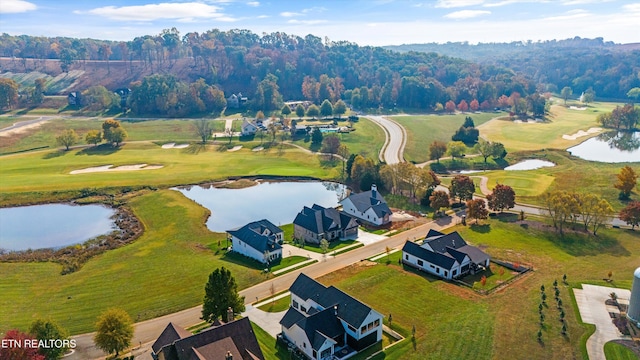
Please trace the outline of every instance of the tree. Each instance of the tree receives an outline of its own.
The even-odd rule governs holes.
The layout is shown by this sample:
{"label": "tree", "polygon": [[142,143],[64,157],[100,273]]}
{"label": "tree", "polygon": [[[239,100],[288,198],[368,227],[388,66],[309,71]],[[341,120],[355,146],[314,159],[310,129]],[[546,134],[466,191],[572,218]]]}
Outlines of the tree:
{"label": "tree", "polygon": [[469,108],[474,112],[478,110],[480,107],[480,105],[477,99],[473,99],[469,104]]}
{"label": "tree", "polygon": [[[333,156],[338,153],[339,148],[340,150],[341,142],[339,136],[336,134],[329,134],[323,138],[322,143],[321,152],[330,154],[331,159],[333,159]],[[313,140],[313,134],[312,136],[312,142]]]}
{"label": "tree", "polygon": [[450,113],[454,113],[456,108],[456,107],[455,103],[451,100],[450,100],[445,103],[445,110]]}
{"label": "tree", "polygon": [[343,144],[341,144],[338,149],[337,155],[338,154],[342,159],[341,164],[342,162],[342,181],[346,180],[346,171],[345,167],[347,159],[349,155],[349,151],[347,146]]}
{"label": "tree", "polygon": [[103,122],[102,126],[103,132],[102,130],[104,140],[109,142],[112,143],[116,143],[115,139],[114,138],[114,133],[115,129],[121,128],[121,125],[119,121],[111,119],[108,119]]}
{"label": "tree", "polygon": [[346,109],[346,105],[343,100],[338,100],[333,107],[333,114],[338,116],[339,120],[340,119],[342,115],[346,113],[347,107]]}
{"label": "tree", "polygon": [[564,100],[564,104],[565,106],[568,99],[573,93],[572,89],[570,87],[566,86],[561,91],[560,97]]}
{"label": "tree", "polygon": [[281,114],[285,117],[286,117],[292,113],[291,109],[290,108],[286,103],[282,108],[281,110]]}
{"label": "tree", "polygon": [[589,88],[583,93],[581,97],[581,101],[586,104],[592,103],[595,99],[595,91],[591,88]]}
{"label": "tree", "polygon": [[624,166],[621,170],[617,177],[618,181],[614,185],[615,188],[621,191],[621,198],[628,199],[631,193],[636,186],[637,182],[638,176],[633,169],[629,166]]}
{"label": "tree", "polygon": [[577,206],[576,211],[584,226],[584,230],[588,231],[589,227],[593,225],[593,232],[595,236],[599,228],[613,212],[613,209],[607,201],[596,195],[591,193],[575,193],[574,196],[575,197]]}
{"label": "tree", "polygon": [[374,177],[375,171],[375,165],[372,159],[363,157],[362,155],[357,155],[354,159],[351,169],[350,176],[352,180],[355,184],[364,184],[363,179]]}
{"label": "tree", "polygon": [[108,90],[103,86],[97,85],[90,87],[86,90],[82,92],[82,104],[86,106],[84,107],[89,110],[99,111],[108,110],[113,107],[119,105],[119,97],[113,92]]}
{"label": "tree", "polygon": [[37,105],[41,104],[44,100],[44,95],[46,84],[46,79],[44,78],[39,78],[35,80],[35,85],[31,95],[31,99],[33,104]]}
{"label": "tree", "polygon": [[109,45],[105,44],[102,44],[98,50],[98,54],[103,61],[104,59],[107,63],[108,70],[108,74],[110,74],[110,65],[109,60],[112,53],[112,51]]}
{"label": "tree", "polygon": [[632,226],[632,231],[636,226],[640,226],[640,201],[631,201],[625,208],[620,211],[619,218],[627,224]]}
{"label": "tree", "polygon": [[472,199],[467,201],[466,206],[467,204],[467,213],[470,218],[476,219],[476,225],[479,219],[486,219],[488,216],[488,211],[486,208],[486,202],[482,199]]}
{"label": "tree", "polygon": [[0,78],[0,110],[6,108],[10,109],[18,104],[19,94],[18,90],[19,86],[17,82],[11,79],[7,78]]}
{"label": "tree", "polygon": [[635,87],[633,88],[632,88],[626,93],[627,97],[628,97],[636,101],[638,101],[640,98],[640,87]]}
{"label": "tree", "polygon": [[507,156],[507,152],[503,144],[498,142],[493,142],[492,145],[491,156],[495,159],[502,159]]}
{"label": "tree", "polygon": [[[45,356],[38,353],[38,348],[27,346],[17,346],[8,345],[4,346],[0,346],[0,359],[7,360],[45,360]],[[23,345],[25,340],[35,340],[29,334],[23,333],[15,329],[7,331],[7,332],[2,340],[2,344],[10,344],[15,341]]]}
{"label": "tree", "polygon": [[331,103],[330,103],[328,99],[325,99],[322,103],[320,107],[320,112],[321,116],[326,117],[331,116],[333,113],[333,107]]}
{"label": "tree", "polygon": [[487,161],[487,158],[493,154],[493,143],[480,138],[474,148],[484,158],[484,162],[486,165]]}
{"label": "tree", "polygon": [[118,127],[111,132],[111,142],[115,144],[117,148],[128,136],[127,132],[122,127]]}
{"label": "tree", "polygon": [[[48,320],[38,319],[32,323],[29,333],[37,339],[46,341],[49,340],[65,340],[69,338],[68,332],[52,320]],[[39,350],[40,354],[44,355],[48,360],[56,360],[61,358],[66,353],[69,348],[63,346],[59,347],[53,346],[55,347],[41,347]]]}
{"label": "tree", "polygon": [[463,142],[459,141],[452,141],[447,144],[447,151],[449,155],[451,155],[453,161],[455,157],[459,157],[460,158],[464,156],[466,150],[466,146]]}
{"label": "tree", "polygon": [[497,184],[494,188],[491,194],[487,195],[488,206],[491,210],[503,212],[504,209],[509,209],[515,207],[515,192],[510,186],[502,184]]}
{"label": "tree", "polygon": [[64,146],[66,151],[68,151],[70,147],[78,142],[79,138],[78,136],[73,129],[68,129],[63,132],[63,133],[56,137],[56,143],[61,146]]}
{"label": "tree", "polygon": [[324,137],[321,130],[317,127],[314,127],[313,131],[311,133],[311,140],[312,144],[320,145],[323,141],[323,137]]}
{"label": "tree", "polygon": [[304,107],[300,104],[298,104],[296,108],[295,112],[299,119],[300,119],[305,115],[305,111]]}
{"label": "tree", "polygon": [[475,189],[475,185],[473,181],[469,176],[463,175],[457,175],[451,180],[450,192],[452,197],[457,197],[459,200],[459,202],[471,200]]}
{"label": "tree", "polygon": [[322,254],[326,254],[329,248],[329,243],[326,239],[322,239],[320,242],[320,248],[322,252]]}
{"label": "tree", "polygon": [[225,317],[229,308],[238,313],[245,311],[244,301],[244,297],[239,296],[236,282],[230,271],[224,267],[220,267],[213,271],[209,276],[207,284],[205,286],[205,293],[201,319],[212,324],[217,319],[221,319]]}
{"label": "tree", "polygon": [[193,125],[197,136],[202,140],[202,144],[205,144],[208,139],[212,136],[213,130],[209,121],[205,119],[198,119],[200,120],[195,120]]}
{"label": "tree", "polygon": [[545,212],[551,217],[555,229],[557,229],[562,235],[564,225],[573,215],[578,206],[575,198],[572,194],[565,191],[555,191],[553,192],[548,192],[542,195],[542,198]]}
{"label": "tree", "polygon": [[102,141],[102,135],[100,131],[96,130],[89,130],[85,136],[85,141],[87,144],[91,144],[96,145]]}
{"label": "tree", "polygon": [[444,191],[438,190],[439,191],[434,191],[430,197],[429,197],[431,209],[432,207],[436,212],[440,211],[441,208],[445,208],[450,206],[450,200],[449,195],[448,193]]}
{"label": "tree", "polygon": [[133,330],[132,321],[128,313],[121,309],[114,308],[108,310],[100,315],[96,324],[96,333],[94,337],[94,341],[97,347],[110,354],[115,352],[117,358],[119,353],[130,346],[133,335]]}
{"label": "tree", "polygon": [[307,110],[306,116],[311,117],[314,119],[320,114],[320,112],[319,108],[315,105],[311,105]]}
{"label": "tree", "polygon": [[439,141],[435,141],[433,142],[432,142],[429,148],[429,155],[431,160],[436,160],[438,164],[439,163],[439,159],[445,154],[447,150],[447,145],[443,142]]}
{"label": "tree", "polygon": [[462,112],[467,112],[469,107],[467,102],[463,99],[463,101],[462,99],[458,105],[457,104],[457,109]]}

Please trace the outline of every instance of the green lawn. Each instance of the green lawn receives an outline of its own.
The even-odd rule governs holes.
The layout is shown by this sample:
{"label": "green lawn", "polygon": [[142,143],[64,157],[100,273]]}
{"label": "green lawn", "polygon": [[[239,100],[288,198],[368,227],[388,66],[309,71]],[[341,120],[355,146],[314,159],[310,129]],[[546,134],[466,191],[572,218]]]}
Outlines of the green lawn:
{"label": "green lawn", "polygon": [[508,151],[533,150],[546,148],[565,149],[584,141],[587,137],[582,137],[575,140],[565,140],[561,136],[574,134],[581,130],[586,131],[593,127],[599,127],[596,118],[598,114],[611,111],[618,103],[594,103],[589,105],[588,109],[583,111],[570,109],[559,105],[553,105],[546,123],[516,123],[509,120],[495,120],[479,126],[480,135],[489,140],[503,143]]}
{"label": "green lawn", "polygon": [[31,322],[38,317],[50,317],[74,334],[92,331],[97,316],[108,307],[119,307],[125,309],[135,321],[158,317],[200,304],[204,295],[204,287],[208,274],[218,267],[225,266],[231,270],[241,289],[265,280],[265,275],[259,271],[226,261],[208,248],[224,240],[226,235],[209,232],[204,223],[208,214],[206,210],[176,191],[163,190],[134,198],[129,204],[146,228],[145,234],[133,243],[121,248],[109,251],[90,260],[77,272],[64,276],[60,276],[60,266],[52,263],[0,263],[0,287],[2,294],[0,301],[0,332],[16,327],[26,331]]}
{"label": "green lawn", "polygon": [[576,310],[571,306],[570,287],[560,286],[560,296],[563,300],[569,334],[566,340],[560,335],[561,322],[556,321],[559,316],[552,296],[547,301],[549,308],[544,310],[547,318],[543,332],[543,345],[537,344],[536,335],[539,328],[538,309],[541,283],[551,290],[553,281],[567,274],[570,285],[585,282],[604,285],[603,279],[609,270],[618,275],[611,286],[629,288],[640,251],[640,233],[622,230],[604,230],[598,238],[572,234],[562,238],[546,231],[493,220],[470,227],[458,226],[450,231],[457,230],[467,240],[497,258],[533,265],[535,270],[504,289],[490,295],[480,295],[465,287],[447,283],[411,269],[403,269],[397,265],[398,253],[392,254],[388,266],[385,258],[379,260],[378,265],[369,267],[353,266],[328,275],[320,279],[323,284],[336,286],[384,314],[386,319],[391,312],[394,325],[410,335],[411,326],[416,325],[416,342],[403,342],[385,351],[378,359],[507,359],[516,358],[539,359],[570,359],[581,358],[580,339],[587,328],[576,320]]}
{"label": "green lawn", "polygon": [[288,295],[287,296],[274,301],[268,303],[259,307],[259,309],[260,309],[267,312],[280,312],[288,309],[289,306],[291,301],[291,297],[292,296]]}
{"label": "green lawn", "polygon": [[[130,143],[116,149],[107,147],[72,150],[67,152],[54,150],[11,155],[0,157],[0,165],[3,175],[0,181],[0,195],[3,199],[19,196],[21,192],[49,192],[92,188],[145,185],[156,186],[167,186],[196,183],[241,175],[246,176],[272,175],[283,176],[302,176],[326,179],[337,178],[341,170],[336,163],[323,161],[320,157],[308,155],[295,148],[272,149],[268,151],[252,152],[250,143],[243,143],[244,148],[234,152],[219,151],[216,147],[195,145],[185,149],[163,149],[158,145],[150,143]],[[70,175],[70,171],[111,164],[115,166],[138,164],[163,165],[163,168],[154,170],[106,172]]]}
{"label": "green lawn", "polygon": [[429,160],[429,146],[432,142],[437,140],[445,142],[449,142],[457,129],[463,124],[466,116],[470,116],[474,121],[476,127],[496,117],[505,113],[490,113],[468,114],[439,115],[393,116],[393,119],[399,123],[406,129],[407,135],[407,140],[404,154],[405,160],[417,163],[421,163]]}
{"label": "green lawn", "polygon": [[[330,256],[333,252],[354,244],[358,242],[355,240],[347,240],[341,241],[337,240],[335,241],[329,242],[328,250],[326,254]],[[322,250],[319,245],[306,243],[302,249],[318,253],[322,253]]]}
{"label": "green lawn", "polygon": [[264,356],[265,360],[276,360],[289,359],[289,354],[286,349],[276,346],[276,340],[269,334],[257,325],[252,322],[252,327],[257,339]]}
{"label": "green lawn", "polygon": [[633,351],[626,347],[617,343],[609,342],[604,345],[605,356],[607,360],[637,360],[640,358]]}
{"label": "green lawn", "polygon": [[[258,270],[262,270],[266,269],[267,265],[256,260],[240,254],[233,252],[229,252],[224,254],[223,259],[227,261],[232,262],[239,265],[251,268]],[[289,256],[291,257],[286,257],[275,263],[270,266],[270,271],[272,272],[283,269],[308,260],[308,258],[300,256]],[[213,246],[215,250],[215,245]]]}

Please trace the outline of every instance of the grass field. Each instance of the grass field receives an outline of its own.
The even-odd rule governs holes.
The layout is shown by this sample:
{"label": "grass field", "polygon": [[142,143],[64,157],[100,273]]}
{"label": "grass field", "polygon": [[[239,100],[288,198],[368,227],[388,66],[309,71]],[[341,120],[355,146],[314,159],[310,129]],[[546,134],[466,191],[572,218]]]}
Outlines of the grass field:
{"label": "grass field", "polygon": [[225,266],[231,270],[241,289],[265,280],[265,275],[260,271],[222,260],[221,253],[216,254],[208,248],[216,245],[219,239],[224,243],[225,235],[212,233],[204,225],[207,211],[178,192],[170,190],[163,190],[137,197],[130,202],[132,208],[146,228],[145,234],[133,243],[121,248],[109,251],[89,261],[80,271],[64,276],[60,276],[60,266],[52,263],[0,263],[0,290],[0,332],[16,327],[26,330],[34,319],[41,317],[50,317],[74,334],[92,331],[97,316],[108,307],[120,307],[126,310],[135,321],[156,317],[200,304],[204,295],[204,287],[209,273],[218,267]]}
{"label": "grass field", "polygon": [[635,353],[628,348],[622,345],[611,342],[607,342],[604,347],[605,352],[605,356],[607,360],[638,360],[639,358]]}
{"label": "grass field", "polygon": [[405,128],[407,132],[407,140],[404,154],[405,160],[417,163],[421,163],[429,160],[429,146],[433,141],[437,140],[445,142],[449,142],[457,129],[463,124],[466,116],[471,116],[476,127],[498,116],[504,115],[504,113],[491,113],[440,115],[393,116],[393,118]]}
{"label": "grass field", "polygon": [[569,335],[566,340],[561,335],[557,309],[551,305],[544,310],[547,318],[543,332],[543,345],[537,344],[536,335],[539,328],[538,311],[540,284],[552,290],[552,283],[566,273],[570,284],[585,282],[602,285],[609,269],[617,275],[612,286],[629,288],[640,251],[640,236],[636,232],[617,230],[606,230],[597,238],[573,234],[563,239],[545,231],[492,220],[477,226],[454,228],[468,241],[483,248],[494,257],[533,265],[535,271],[502,290],[487,296],[479,295],[469,289],[441,281],[410,269],[403,269],[396,264],[400,253],[391,254],[390,265],[354,266],[328,275],[320,279],[321,283],[335,285],[384,314],[386,319],[391,312],[394,324],[410,334],[412,326],[416,326],[416,341],[400,343],[374,359],[568,359],[581,358],[580,339],[586,327],[576,321],[576,311],[572,307],[568,287],[562,286],[560,290],[565,310]]}
{"label": "grass field", "polygon": [[534,150],[547,148],[564,149],[582,142],[588,138],[582,137],[575,140],[565,140],[561,136],[574,134],[581,130],[585,131],[591,128],[600,126],[596,121],[597,114],[611,111],[618,104],[612,103],[594,103],[589,105],[588,110],[574,110],[558,105],[553,105],[546,123],[517,123],[507,120],[498,120],[489,122],[478,127],[480,131],[480,135],[488,140],[503,143],[508,151]]}
{"label": "grass field", "polygon": [[280,312],[288,309],[289,305],[291,301],[291,296],[289,295],[261,306],[258,308],[260,309],[267,312]]}

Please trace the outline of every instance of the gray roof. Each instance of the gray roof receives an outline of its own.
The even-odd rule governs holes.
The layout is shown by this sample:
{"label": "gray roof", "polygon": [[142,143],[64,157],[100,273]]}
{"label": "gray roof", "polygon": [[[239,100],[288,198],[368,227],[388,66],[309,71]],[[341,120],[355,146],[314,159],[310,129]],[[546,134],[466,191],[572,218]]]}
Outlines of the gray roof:
{"label": "gray roof", "polygon": [[364,213],[371,207],[375,213],[379,217],[383,217],[388,214],[390,215],[392,213],[385,200],[376,188],[372,188],[371,190],[363,192],[356,194],[351,194],[348,198],[360,212]]}
{"label": "gray roof", "polygon": [[234,236],[263,254],[266,251],[273,251],[281,248],[281,245],[277,243],[276,234],[284,232],[281,229],[266,219],[253,222],[236,229],[226,231],[233,236]]}
{"label": "gray roof", "polygon": [[344,213],[333,208],[325,208],[319,205],[315,204],[310,208],[305,206],[301,212],[297,214],[293,224],[297,225],[314,233],[319,234],[331,231],[336,231],[348,229],[357,225],[357,224],[354,218]]}
{"label": "gray roof", "polygon": [[307,317],[290,307],[286,314],[279,323],[288,329],[295,324],[305,331],[305,333],[310,342],[313,349],[319,350],[327,339],[335,339],[342,336],[345,332],[344,328],[336,316],[333,308],[328,308],[313,314]]}
{"label": "gray roof", "polygon": [[449,254],[450,256],[455,258],[460,262],[461,254],[467,255],[473,263],[481,263],[491,258],[490,256],[475,246],[468,245],[458,232],[454,232],[449,234],[444,234],[434,230],[430,230],[423,244],[428,244],[435,252],[446,255]]}
{"label": "gray roof", "polygon": [[185,337],[191,336],[192,334],[183,328],[173,324],[171,321],[166,327],[158,338],[154,343],[152,347],[153,352],[157,354],[163,346],[173,343],[175,341]]}
{"label": "gray roof", "polygon": [[403,247],[402,251],[430,263],[438,266],[444,269],[452,270],[456,260],[454,257],[430,251],[411,241],[407,241]]}

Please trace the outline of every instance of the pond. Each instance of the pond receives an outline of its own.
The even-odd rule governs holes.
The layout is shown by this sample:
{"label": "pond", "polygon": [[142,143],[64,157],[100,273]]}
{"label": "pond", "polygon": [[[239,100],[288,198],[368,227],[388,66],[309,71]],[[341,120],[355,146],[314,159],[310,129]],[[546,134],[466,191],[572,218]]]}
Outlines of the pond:
{"label": "pond", "polygon": [[31,249],[58,248],[83,242],[101,235],[107,234],[116,229],[115,223],[112,219],[115,210],[99,205],[85,205],[81,206],[66,204],[47,204],[30,206],[7,208],[0,209],[0,249],[16,251]]}
{"label": "pond", "polygon": [[298,213],[306,206],[311,207],[314,203],[326,207],[335,207],[344,196],[346,186],[337,183],[327,182],[275,182],[271,183],[261,183],[255,186],[239,189],[232,189],[196,186],[183,188],[173,188],[211,211],[211,215],[206,224],[208,229],[214,232],[221,232],[242,226],[250,222],[263,219],[267,219],[276,225],[291,224]]}
{"label": "pond", "polygon": [[607,132],[591,138],[576,146],[567,149],[571,154],[585,160],[609,163],[636,162],[640,162],[640,132]]}
{"label": "pond", "polygon": [[538,169],[544,167],[552,167],[556,165],[552,162],[544,160],[534,159],[528,159],[515,164],[504,168],[504,170],[510,171],[531,170]]}

